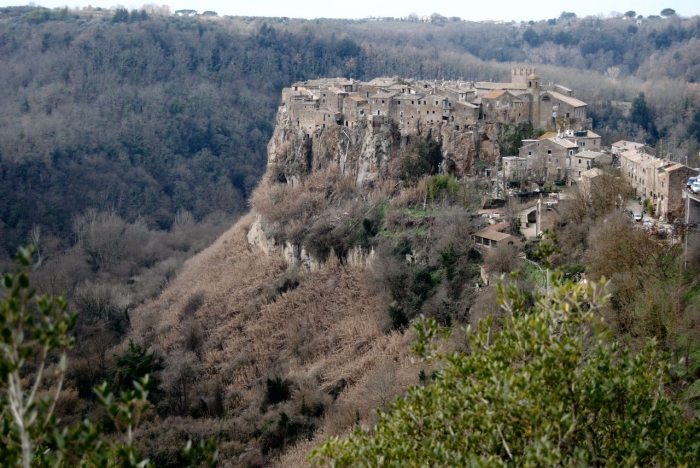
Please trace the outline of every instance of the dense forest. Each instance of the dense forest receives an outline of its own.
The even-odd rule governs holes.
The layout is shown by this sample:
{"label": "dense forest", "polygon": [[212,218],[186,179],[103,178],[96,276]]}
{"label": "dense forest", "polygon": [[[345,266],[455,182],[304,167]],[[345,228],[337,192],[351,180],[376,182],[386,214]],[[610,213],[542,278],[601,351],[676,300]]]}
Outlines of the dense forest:
{"label": "dense forest", "polygon": [[[141,218],[149,228],[169,230],[178,211],[188,211],[198,222],[213,212],[236,214],[245,210],[245,201],[265,167],[265,149],[281,88],[295,81],[322,76],[346,76],[361,79],[390,74],[417,78],[508,79],[509,62],[546,65],[539,69],[545,81],[558,81],[576,90],[578,96],[590,103],[595,125],[613,137],[619,134],[668,139],[669,152],[694,153],[698,131],[687,124],[693,116],[700,69],[697,56],[700,25],[698,18],[645,19],[641,27],[622,19],[570,18],[527,25],[492,25],[447,20],[426,24],[385,21],[381,22],[237,18],[205,19],[160,16],[143,12],[70,11],[11,7],[2,9],[0,28],[1,79],[10,92],[2,95],[0,154],[2,161],[2,246],[5,253],[12,252],[36,225],[65,243],[73,231],[72,218],[90,209],[111,210],[129,222]],[[616,102],[631,102],[642,91],[646,92],[643,113],[626,116]]]}
{"label": "dense forest", "polygon": [[[121,390],[147,370],[153,377],[152,404],[139,447],[161,467],[183,464],[177,451],[184,433],[223,439],[222,452],[244,466],[262,466],[324,424],[324,434],[339,434],[360,423],[375,422],[375,411],[411,385],[435,380],[435,370],[408,364],[409,322],[422,314],[445,326],[500,314],[492,288],[482,293],[466,286],[478,281],[481,258],[468,236],[478,225],[467,213],[479,204],[484,186],[439,175],[389,181],[374,194],[381,203],[370,203],[353,183],[328,173],[308,174],[308,187],[258,184],[266,169],[267,151],[282,88],[296,81],[325,76],[342,76],[365,80],[387,75],[412,78],[508,81],[511,66],[536,66],[543,81],[563,84],[588,103],[595,129],[607,144],[621,138],[649,141],[659,154],[700,166],[700,18],[667,17],[576,18],[570,14],[529,24],[483,24],[438,17],[431,23],[398,21],[302,20],[283,18],[177,17],[157,11],[0,7],[0,79],[7,92],[0,94],[0,265],[5,272],[14,268],[11,258],[18,245],[33,243],[37,248],[31,279],[40,292],[64,293],[79,315],[67,387],[80,414],[100,418],[91,389],[105,379]],[[615,202],[604,195],[595,207],[576,199],[540,245],[551,250],[544,258],[571,278],[585,270],[594,278],[614,278],[613,299],[602,309],[618,339],[638,350],[650,336],[675,357],[686,354],[690,379],[698,378],[698,353],[690,338],[697,336],[696,258],[682,271],[679,245],[665,249],[630,229],[626,220],[606,217]],[[186,260],[204,249],[246,212],[250,202],[280,237],[302,232],[311,251],[334,266],[309,275],[250,252],[243,233],[253,222],[249,219],[226,235],[208,255],[181,269]],[[512,248],[486,258],[495,273],[524,270],[523,293],[531,302],[542,275],[533,269],[538,247],[531,245],[526,262]],[[367,273],[334,263],[333,253],[346,253],[356,246],[376,250],[380,261]],[[322,359],[341,340],[343,354],[322,362],[335,383],[291,371]],[[340,291],[331,307],[345,312],[327,315],[320,305],[330,291]],[[324,223],[340,213],[362,220],[347,226]],[[222,274],[208,262],[220,257],[233,266],[233,274]],[[348,393],[356,400],[338,399],[348,383],[338,368],[357,377]],[[369,375],[352,367],[358,355],[371,361]],[[430,153],[418,143],[407,152],[409,161]],[[302,303],[317,320],[290,316]],[[273,323],[286,323],[277,336],[267,336]],[[332,338],[319,332],[320,324],[335,331]],[[337,284],[358,288],[351,295]],[[165,433],[159,419],[170,418]],[[645,284],[665,293],[654,296]]]}

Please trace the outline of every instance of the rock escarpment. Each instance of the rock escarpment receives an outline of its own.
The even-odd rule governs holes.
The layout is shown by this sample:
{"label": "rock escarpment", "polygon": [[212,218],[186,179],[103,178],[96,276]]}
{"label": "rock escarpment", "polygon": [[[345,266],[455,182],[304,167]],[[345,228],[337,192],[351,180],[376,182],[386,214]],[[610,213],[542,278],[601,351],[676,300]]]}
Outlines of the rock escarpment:
{"label": "rock escarpment", "polygon": [[386,119],[362,120],[352,128],[339,125],[330,125],[307,134],[305,129],[295,127],[287,107],[283,105],[278,110],[275,130],[268,146],[268,177],[275,181],[293,184],[298,182],[311,172],[323,169],[332,164],[336,165],[341,174],[348,174],[354,178],[359,186],[369,189],[375,181],[396,177],[397,165],[417,141],[434,141],[440,146],[443,160],[440,171],[453,174],[459,177],[473,175],[475,159],[493,162],[499,157],[498,146],[495,142],[497,124],[487,123],[468,131],[456,130],[453,126],[440,122],[434,126],[422,128],[418,133],[403,135],[394,121]]}

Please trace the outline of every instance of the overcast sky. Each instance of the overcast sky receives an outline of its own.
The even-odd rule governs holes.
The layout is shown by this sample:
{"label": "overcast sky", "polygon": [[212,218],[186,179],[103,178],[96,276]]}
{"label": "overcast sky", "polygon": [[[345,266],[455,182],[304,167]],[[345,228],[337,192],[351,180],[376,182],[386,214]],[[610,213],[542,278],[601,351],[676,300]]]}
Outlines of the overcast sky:
{"label": "overcast sky", "polygon": [[[220,15],[263,16],[282,16],[296,18],[362,18],[373,16],[405,17],[412,13],[423,15],[438,13],[444,16],[456,16],[473,21],[486,20],[537,20],[557,17],[564,11],[575,12],[578,16],[599,15],[607,16],[613,12],[623,13],[630,10],[645,16],[658,15],[663,8],[673,8],[681,16],[700,15],[700,0],[590,0],[583,2],[556,2],[540,0],[507,1],[503,0],[470,1],[460,0],[405,0],[399,1],[356,0],[350,1],[326,0],[161,0],[153,3],[170,5],[172,12],[181,9],[193,9],[202,12],[208,10],[216,11]],[[119,3],[112,0],[80,0],[67,3],[71,7],[91,5],[108,8],[122,5],[130,9],[139,7],[148,1],[141,3]],[[36,4],[51,8],[66,6],[66,0],[37,0]],[[0,0],[0,6],[22,4],[11,0]]]}

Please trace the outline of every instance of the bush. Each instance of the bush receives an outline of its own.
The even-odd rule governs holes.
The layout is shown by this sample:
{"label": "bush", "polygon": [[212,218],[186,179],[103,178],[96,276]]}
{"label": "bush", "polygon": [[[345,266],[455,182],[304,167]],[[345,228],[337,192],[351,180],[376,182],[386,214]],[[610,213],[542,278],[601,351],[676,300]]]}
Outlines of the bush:
{"label": "bush", "polygon": [[388,308],[388,312],[390,317],[391,323],[391,328],[394,330],[402,330],[406,328],[409,324],[409,320],[402,307],[392,305]]}
{"label": "bush", "polygon": [[279,376],[272,379],[268,378],[266,382],[266,387],[265,402],[268,404],[276,404],[288,400],[291,396],[291,382],[285,379],[283,381]]}
{"label": "bush", "polygon": [[205,294],[202,292],[198,292],[191,295],[188,299],[186,303],[183,307],[181,315],[184,318],[193,316],[199,309],[204,303],[205,298]]}
{"label": "bush", "polygon": [[459,182],[451,175],[434,175],[429,178],[427,182],[427,195],[432,201],[441,197],[446,197],[450,198],[454,196],[459,192],[460,186]]}
{"label": "bush", "polygon": [[499,290],[499,300],[507,314],[500,331],[493,330],[491,319],[481,321],[477,329],[467,331],[468,352],[435,353],[433,338],[440,336],[441,330],[433,319],[416,324],[419,339],[414,349],[422,358],[443,360],[444,367],[428,385],[411,389],[406,396],[395,401],[388,413],[380,413],[380,423],[370,432],[359,427],[348,439],[331,438],[311,455],[319,462],[332,461],[333,467],[372,466],[380,456],[386,466],[590,466],[601,463],[617,466],[697,466],[700,460],[696,438],[700,420],[685,420],[682,410],[668,398],[667,389],[675,372],[680,372],[652,341],[644,351],[634,355],[608,339],[609,335],[598,319],[598,309],[604,301],[601,284],[561,283],[555,278],[549,291],[532,308],[515,286]]}

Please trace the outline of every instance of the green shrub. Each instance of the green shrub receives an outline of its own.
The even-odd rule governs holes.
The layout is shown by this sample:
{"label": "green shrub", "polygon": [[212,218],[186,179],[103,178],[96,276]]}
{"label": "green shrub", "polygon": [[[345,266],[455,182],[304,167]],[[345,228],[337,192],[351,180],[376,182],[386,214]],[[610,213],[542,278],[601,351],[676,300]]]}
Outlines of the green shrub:
{"label": "green shrub", "polygon": [[266,382],[266,394],[265,399],[266,403],[273,404],[279,403],[288,400],[291,396],[291,382],[285,379],[283,381],[279,376],[272,379],[268,378]]}
{"label": "green shrub", "polygon": [[389,306],[388,311],[391,321],[391,328],[394,330],[402,330],[406,328],[409,324],[409,320],[406,314],[402,308],[398,306]]}
{"label": "green shrub", "polygon": [[697,466],[700,462],[697,439],[700,421],[687,419],[682,410],[668,396],[673,378],[683,371],[651,341],[643,352],[633,353],[612,340],[597,315],[605,298],[600,284],[562,283],[554,277],[550,290],[532,306],[514,284],[506,290],[499,286],[499,302],[507,314],[499,328],[494,327],[491,318],[481,321],[476,329],[466,330],[469,352],[437,353],[435,340],[444,333],[434,320],[423,320],[416,325],[418,340],[414,348],[420,357],[443,365],[434,382],[411,388],[406,396],[395,401],[387,413],[380,413],[379,422],[371,432],[359,427],[348,439],[331,438],[310,455],[319,462],[337,467],[375,466],[380,459],[384,466]]}
{"label": "green shrub", "polygon": [[429,178],[427,182],[427,195],[432,201],[441,197],[450,198],[457,194],[460,188],[459,182],[451,175],[434,175]]}

